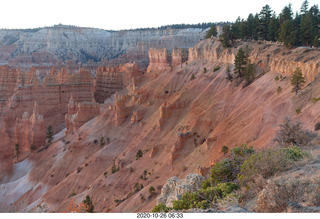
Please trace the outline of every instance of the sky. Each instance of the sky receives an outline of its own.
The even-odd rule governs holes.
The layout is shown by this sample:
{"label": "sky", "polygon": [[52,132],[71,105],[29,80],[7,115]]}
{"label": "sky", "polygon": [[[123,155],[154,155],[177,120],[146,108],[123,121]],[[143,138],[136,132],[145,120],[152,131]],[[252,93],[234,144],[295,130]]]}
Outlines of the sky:
{"label": "sky", "polygon": [[[261,8],[267,4],[278,14],[287,5],[291,2],[294,13],[300,10],[301,5],[304,0],[210,0],[121,0],[39,0],[2,0],[0,4],[1,11],[0,16],[0,28],[34,28],[48,26],[52,26],[58,24],[73,25],[83,27],[91,27],[109,30],[117,30],[150,27],[158,27],[164,25],[185,23],[186,24],[195,24],[205,22],[236,21],[237,17],[246,18],[251,13],[260,12]],[[309,8],[316,3],[320,6],[320,0],[309,0]]]}

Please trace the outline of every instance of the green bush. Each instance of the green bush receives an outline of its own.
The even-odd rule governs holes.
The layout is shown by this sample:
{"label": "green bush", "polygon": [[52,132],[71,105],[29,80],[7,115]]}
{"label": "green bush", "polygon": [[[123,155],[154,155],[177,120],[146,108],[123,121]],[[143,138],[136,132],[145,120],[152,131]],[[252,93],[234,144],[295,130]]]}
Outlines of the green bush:
{"label": "green bush", "polygon": [[194,80],[195,79],[195,75],[193,73],[190,78],[190,80]]}
{"label": "green bush", "polygon": [[280,94],[282,91],[282,87],[280,86],[278,86],[277,90],[277,94]]}
{"label": "green bush", "polygon": [[211,168],[210,173],[210,178],[206,180],[204,180],[202,184],[202,188],[205,189],[209,187],[211,187],[219,183],[229,182],[233,181],[236,177],[235,173],[234,175],[236,169],[236,165],[232,160],[228,159],[225,159],[219,162]]}
{"label": "green bush", "polygon": [[173,202],[173,209],[178,210],[197,208],[205,209],[211,207],[212,204],[217,202],[219,200],[225,198],[237,189],[239,188],[237,185],[229,182],[225,183],[220,183],[215,186],[211,187],[206,187],[208,188],[198,190],[197,192],[191,193],[187,193],[183,194],[180,200],[177,200]]}
{"label": "green bush", "polygon": [[241,166],[240,174],[238,175],[238,179],[241,185],[246,185],[249,183],[255,183],[255,179],[256,179],[258,175],[262,176],[265,180],[273,176],[277,173],[285,170],[295,161],[300,160],[308,156],[308,153],[302,151],[300,147],[295,146],[291,148],[270,149],[253,154],[247,159],[244,162]]}
{"label": "green bush", "polygon": [[225,145],[224,145],[221,150],[222,153],[227,154],[229,150],[229,148]]}
{"label": "green bush", "polygon": [[213,72],[214,72],[218,71],[221,67],[219,65],[217,68],[216,66],[213,70]]}
{"label": "green bush", "polygon": [[113,174],[119,171],[120,169],[119,165],[118,168],[114,163],[111,168],[112,174]]}
{"label": "green bush", "polygon": [[301,112],[301,108],[299,106],[296,110],[296,114],[300,114]]}
{"label": "green bush", "polygon": [[139,149],[136,154],[136,160],[137,160],[143,156],[143,153],[141,149]]}
{"label": "green bush", "polygon": [[279,81],[279,76],[276,76],[275,79],[275,81]]}
{"label": "green bush", "polygon": [[236,147],[231,150],[231,153],[233,157],[236,161],[241,163],[249,156],[255,152],[253,149],[253,147],[251,146],[248,147],[247,144],[243,144],[239,147]]}
{"label": "green bush", "polygon": [[100,145],[102,148],[105,144],[104,137],[101,137],[100,140]]}
{"label": "green bush", "polygon": [[159,204],[155,206],[152,211],[154,213],[159,213],[164,212],[166,213],[170,211],[171,209],[172,211],[172,208],[165,206],[167,205],[161,204]]}
{"label": "green bush", "polygon": [[204,66],[203,73],[207,73],[207,68],[205,67]]}
{"label": "green bush", "polygon": [[193,192],[195,193],[187,193],[183,194],[180,200],[173,201],[173,209],[178,210],[189,209],[194,208],[198,208],[205,209],[209,207],[210,207],[210,205],[208,201],[204,200],[200,197],[198,192]]}
{"label": "green bush", "polygon": [[302,149],[296,146],[292,147],[294,148],[285,148],[283,149],[284,151],[285,158],[292,161],[297,161],[305,158],[309,156],[310,155],[306,152],[302,151]]}

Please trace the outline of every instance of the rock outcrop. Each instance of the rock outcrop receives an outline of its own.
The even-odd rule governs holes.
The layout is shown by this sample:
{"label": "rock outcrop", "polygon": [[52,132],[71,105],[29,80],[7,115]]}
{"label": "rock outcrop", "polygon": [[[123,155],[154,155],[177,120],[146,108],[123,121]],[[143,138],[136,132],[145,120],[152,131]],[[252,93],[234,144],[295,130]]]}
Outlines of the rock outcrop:
{"label": "rock outcrop", "polygon": [[45,144],[45,137],[46,139],[45,130],[43,116],[39,114],[39,111],[37,102],[35,102],[33,112],[30,118],[28,112],[25,112],[22,117],[23,118],[17,118],[16,121],[14,131],[14,137],[13,141],[14,145],[18,144],[19,146],[19,151],[21,154],[30,152],[31,151],[36,149]]}
{"label": "rock outcrop", "polygon": [[201,184],[204,179],[201,175],[194,174],[190,174],[183,180],[182,180],[177,177],[176,176],[169,179],[168,179],[167,183],[163,185],[160,196],[157,200],[158,204],[164,204],[169,207],[172,207],[172,202],[181,198],[184,193],[189,192],[194,192],[201,188]]}
{"label": "rock outcrop", "polygon": [[165,48],[157,50],[157,49],[152,48],[150,49],[149,50],[149,65],[147,71],[148,72],[154,71],[155,70],[159,70],[157,71],[165,70],[163,71],[170,69],[171,63],[171,57],[169,51]]}
{"label": "rock outcrop", "polygon": [[126,102],[130,97],[127,95],[121,95],[119,99],[118,96],[117,91],[115,94],[115,112],[116,110],[115,119],[115,125],[118,126],[125,122],[125,121],[130,114],[131,114],[132,108],[133,107],[128,107],[126,106]]}
{"label": "rock outcrop", "polygon": [[173,49],[172,54],[172,66],[175,67],[182,64],[183,63],[187,61],[188,61],[188,49]]}
{"label": "rock outcrop", "polygon": [[71,96],[68,105],[68,112],[65,116],[66,132],[66,134],[71,134],[77,131],[78,128],[85,123],[100,114],[100,106],[93,98],[91,102],[84,101],[80,103],[76,103],[74,100],[73,96]]}

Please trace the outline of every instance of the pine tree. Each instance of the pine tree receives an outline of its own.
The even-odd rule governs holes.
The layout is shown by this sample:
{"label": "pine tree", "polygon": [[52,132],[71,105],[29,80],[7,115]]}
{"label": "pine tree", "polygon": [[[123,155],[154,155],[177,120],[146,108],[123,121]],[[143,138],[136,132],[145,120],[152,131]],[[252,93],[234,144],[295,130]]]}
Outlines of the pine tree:
{"label": "pine tree", "polygon": [[225,27],[224,25],[222,29],[222,33],[219,38],[219,39],[223,47],[226,48],[231,46],[230,42],[231,38],[231,32],[230,27],[229,25],[225,25]]}
{"label": "pine tree", "polygon": [[246,58],[244,50],[241,48],[240,48],[237,53],[235,57],[234,66],[235,64],[234,73],[237,75],[239,75],[239,77],[242,77],[245,71],[246,67]]}
{"label": "pine tree", "polygon": [[249,83],[251,83],[254,79],[255,72],[255,68],[254,64],[251,63],[250,59],[249,59],[246,67],[244,75],[244,79]]}
{"label": "pine tree", "polygon": [[314,29],[312,20],[312,16],[311,13],[306,13],[308,14],[304,15],[301,22],[300,31],[302,35],[302,42],[307,46],[311,45],[312,42],[314,38]]}
{"label": "pine tree", "polygon": [[84,205],[85,203],[86,208],[86,212],[91,213],[93,213],[94,209],[94,206],[91,199],[89,195],[87,195],[85,199],[86,200],[83,200]]}
{"label": "pine tree", "polygon": [[279,37],[279,30],[280,26],[278,18],[277,18],[275,13],[274,13],[271,18],[270,23],[269,21],[268,32],[268,39],[272,41],[277,41]]}
{"label": "pine tree", "polygon": [[209,30],[206,35],[206,38],[211,38],[211,36],[212,36],[216,37],[217,35],[217,31],[216,26],[214,23]]}
{"label": "pine tree", "polygon": [[52,127],[53,126],[49,125],[46,132],[46,138],[48,143],[51,144],[51,143],[53,139],[53,132]]}
{"label": "pine tree", "polygon": [[304,15],[308,13],[308,6],[309,4],[307,0],[305,0],[302,4],[301,9],[300,7],[300,12],[303,16]]}
{"label": "pine tree", "polygon": [[259,36],[263,39],[269,40],[268,39],[269,24],[271,19],[272,13],[271,7],[267,4],[262,9],[259,15]]}
{"label": "pine tree", "polygon": [[320,36],[316,35],[313,41],[313,44],[311,44],[315,47],[318,47],[319,45],[319,37]]}
{"label": "pine tree", "polygon": [[292,90],[292,92],[295,92],[297,94],[299,90],[301,90],[302,87],[305,82],[304,77],[303,77],[301,68],[298,67],[294,72],[292,77],[291,80],[291,85],[294,86]]}
{"label": "pine tree", "polygon": [[231,74],[230,64],[229,66],[228,64],[226,71],[227,76],[226,79],[230,81],[231,83],[233,79],[233,78]]}

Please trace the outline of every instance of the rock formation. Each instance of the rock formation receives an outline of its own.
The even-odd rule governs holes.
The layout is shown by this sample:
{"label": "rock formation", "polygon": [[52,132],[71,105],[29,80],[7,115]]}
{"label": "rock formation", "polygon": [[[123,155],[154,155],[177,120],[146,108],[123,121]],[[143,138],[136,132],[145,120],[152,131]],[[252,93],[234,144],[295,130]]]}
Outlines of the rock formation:
{"label": "rock formation", "polygon": [[150,72],[154,70],[159,70],[157,71],[163,70],[170,69],[171,63],[171,59],[170,61],[171,56],[169,54],[168,50],[165,48],[157,50],[157,49],[152,48],[150,49],[149,50],[149,62],[150,60],[148,67],[147,72]]}
{"label": "rock formation", "polygon": [[36,103],[35,101],[32,116],[31,114],[30,118],[28,112],[25,112],[22,117],[23,118],[17,118],[15,124],[13,141],[14,145],[18,144],[19,146],[19,151],[21,154],[29,152],[36,149],[45,144],[45,140],[46,136],[45,134],[46,130],[45,131],[43,116],[39,114],[39,111],[37,101]]}
{"label": "rock formation", "polygon": [[125,122],[125,121],[127,118],[131,113],[132,107],[128,107],[126,106],[126,102],[129,98],[129,96],[125,95],[120,96],[120,98],[118,98],[118,95],[116,91],[115,96],[115,112],[116,110],[115,119],[115,125],[118,126]]}
{"label": "rock formation", "polygon": [[187,61],[188,61],[188,49],[173,49],[172,52],[172,66],[175,67],[182,64],[183,63]]}
{"label": "rock formation", "polygon": [[93,98],[91,102],[84,101],[80,103],[76,103],[74,100],[73,96],[71,96],[68,105],[68,112],[65,116],[66,132],[66,134],[71,134],[75,132],[82,125],[93,118],[99,115],[100,113],[100,106]]}
{"label": "rock formation", "polygon": [[201,184],[204,179],[205,178],[200,175],[194,174],[188,174],[184,180],[182,180],[177,177],[176,176],[169,179],[168,179],[167,183],[164,184],[162,188],[160,197],[157,200],[158,204],[164,204],[169,207],[172,207],[172,202],[176,200],[179,200],[184,193],[189,192],[194,192],[201,188]]}

